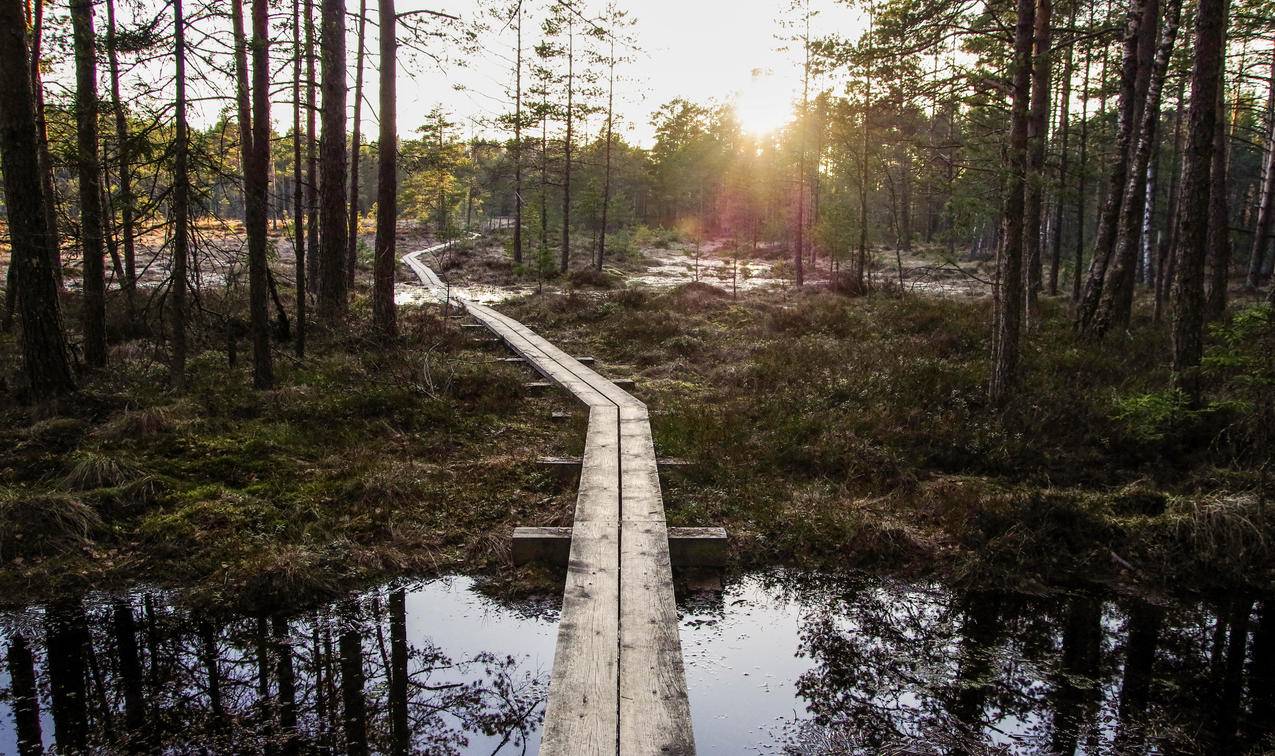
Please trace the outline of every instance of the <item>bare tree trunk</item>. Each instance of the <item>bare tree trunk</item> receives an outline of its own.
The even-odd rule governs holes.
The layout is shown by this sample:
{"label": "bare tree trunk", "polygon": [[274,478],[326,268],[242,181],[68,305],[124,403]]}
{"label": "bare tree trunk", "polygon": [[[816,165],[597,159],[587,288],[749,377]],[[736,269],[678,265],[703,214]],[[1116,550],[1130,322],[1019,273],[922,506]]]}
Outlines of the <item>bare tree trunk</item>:
{"label": "bare tree trunk", "polygon": [[8,643],[7,658],[15,726],[16,743],[19,756],[40,756],[43,752],[39,695],[33,655],[24,635],[20,632],[15,632]]}
{"label": "bare tree trunk", "polygon": [[1204,307],[1206,320],[1220,318],[1225,313],[1231,254],[1228,191],[1228,139],[1226,125],[1226,109],[1220,86],[1218,104],[1219,109],[1211,165],[1211,187],[1209,199],[1209,220],[1208,237],[1210,280]]}
{"label": "bare tree trunk", "polygon": [[[30,68],[34,97],[38,148],[41,178],[44,189],[46,221],[53,244],[50,250],[58,289],[63,288],[63,278],[59,228],[56,207],[57,198],[54,180],[54,170],[49,145],[43,84],[40,69],[40,58],[42,47],[44,8],[44,2],[33,2]],[[11,304],[8,312],[12,313]]]}
{"label": "bare tree trunk", "polygon": [[1181,193],[1181,184],[1182,154],[1185,148],[1184,141],[1185,133],[1183,129],[1186,77],[1182,77],[1178,85],[1174,124],[1171,179],[1169,185],[1168,195],[1169,202],[1166,213],[1165,224],[1165,231],[1159,246],[1156,270],[1155,295],[1153,318],[1154,322],[1160,322],[1165,302],[1171,289],[1176,267],[1177,251],[1178,216]]}
{"label": "bare tree trunk", "polygon": [[368,740],[366,703],[364,691],[365,678],[362,655],[361,638],[357,629],[351,628],[342,632],[339,639],[339,646],[343,708],[343,717],[346,751],[349,756],[365,756],[368,752]]}
{"label": "bare tree trunk", "polygon": [[567,98],[565,117],[566,131],[564,145],[563,206],[560,272],[564,273],[568,271],[570,256],[570,231],[571,185],[574,109],[574,41],[573,20],[568,19],[568,45],[567,52],[568,70],[566,82]]}
{"label": "bare tree trunk", "polygon": [[132,194],[130,153],[131,149],[129,131],[121,97],[114,0],[107,0],[108,25],[106,42],[110,72],[110,88],[116,130],[119,172],[119,199],[121,206],[121,228],[124,274],[121,286],[125,294],[130,320],[135,317],[135,294],[136,286],[134,202]]}
{"label": "bare tree trunk", "polygon": [[798,132],[797,206],[797,212],[795,228],[794,271],[794,282],[797,287],[801,287],[804,282],[805,207],[806,179],[806,153],[807,145],[809,85],[810,59],[810,19],[809,0],[804,0],[804,14],[805,29],[803,35],[803,45],[805,58],[802,71],[803,75],[803,84],[801,109],[797,124]]}
{"label": "bare tree trunk", "polygon": [[[852,273],[855,288],[859,291],[866,290],[864,276],[866,267],[868,231],[867,225],[868,201],[867,173],[870,138],[870,118],[872,83],[872,74],[870,58],[865,71],[865,89],[862,124],[862,139],[860,161],[859,192],[859,234],[857,254]],[[867,41],[871,44],[874,17],[870,8],[868,22]]]}
{"label": "bare tree trunk", "polygon": [[245,177],[246,199],[246,227],[249,251],[249,301],[253,351],[253,385],[260,390],[273,387],[273,372],[270,348],[270,328],[268,320],[268,251],[266,230],[268,197],[268,166],[270,151],[269,55],[268,0],[252,0],[253,39],[252,44],[253,72],[250,156]]}
{"label": "bare tree trunk", "polygon": [[410,752],[411,740],[408,703],[409,679],[409,656],[406,627],[405,593],[403,589],[392,591],[389,600],[391,652],[391,668],[389,672],[389,697],[392,743],[391,753],[395,756],[405,756]]}
{"label": "bare tree trunk", "polygon": [[1036,9],[1035,0],[1018,0],[1014,41],[1012,102],[1008,154],[1008,174],[1004,204],[1003,228],[996,322],[996,328],[993,334],[993,358],[988,397],[995,405],[1005,402],[1017,377],[1024,283],[1022,267],[1025,189],[1027,165],[1028,107],[1031,86],[1033,34]]}
{"label": "bare tree trunk", "polygon": [[346,284],[349,289],[353,290],[357,263],[357,246],[359,211],[359,164],[361,137],[360,131],[361,105],[363,97],[364,53],[367,10],[365,0],[360,0],[356,58],[356,74],[354,96],[355,100],[353,116],[350,164],[349,225],[346,268]]}
{"label": "bare tree trunk", "polygon": [[515,176],[514,208],[515,212],[515,220],[513,234],[513,247],[514,261],[517,265],[523,262],[522,214],[523,210],[522,151],[522,99],[521,76],[523,67],[522,62],[522,1],[518,1],[516,9],[516,36],[515,111],[513,157]]}
{"label": "bare tree trunk", "polygon": [[605,150],[604,185],[603,191],[599,235],[595,267],[600,273],[604,262],[606,244],[607,222],[611,191],[611,173],[612,159],[614,72],[615,64],[614,39],[610,43],[607,117],[605,136],[606,141]]}
{"label": "bare tree trunk", "polygon": [[349,229],[346,200],[346,151],[345,136],[347,95],[346,78],[345,21],[345,0],[323,0],[321,46],[322,128],[320,139],[321,180],[320,189],[320,222],[322,226],[319,254],[319,277],[318,314],[325,322],[333,323],[345,313],[347,288],[344,269]]}
{"label": "bare tree trunk", "polygon": [[[171,205],[174,225],[172,274],[170,283],[172,356],[170,379],[174,388],[180,391],[185,389],[187,352],[186,331],[186,285],[189,242],[189,201],[190,185],[188,163],[188,142],[185,45],[184,38],[185,23],[182,0],[173,0],[174,24],[174,51],[176,71],[175,134],[172,200]],[[126,240],[130,232],[126,229]],[[126,241],[126,260],[128,254]]]}
{"label": "bare tree trunk", "polygon": [[1153,64],[1153,73],[1142,112],[1142,119],[1138,129],[1137,146],[1131,162],[1124,192],[1112,263],[1095,312],[1086,331],[1091,336],[1102,337],[1110,327],[1127,325],[1130,320],[1136,267],[1141,244],[1141,233],[1146,196],[1146,176],[1152,152],[1155,146],[1161,95],[1177,31],[1180,15],[1180,0],[1168,0],[1165,28]]}
{"label": "bare tree trunk", "polygon": [[1074,61],[1076,11],[1074,8],[1069,16],[1068,27],[1068,42],[1061,81],[1059,127],[1059,161],[1052,234],[1050,238],[1051,244],[1050,265],[1047,288],[1048,294],[1055,297],[1058,293],[1058,283],[1061,260],[1062,231],[1069,162],[1070,103]]}
{"label": "bare tree trunk", "polygon": [[[303,51],[301,33],[301,0],[293,0],[293,42],[294,46],[293,73],[293,232],[297,334],[294,346],[296,357],[303,360],[305,354],[306,316],[306,232],[303,170],[302,166],[301,93],[302,59]],[[309,109],[313,103],[306,102],[305,108]]]}
{"label": "bare tree trunk", "polygon": [[81,242],[83,257],[82,325],[85,363],[90,368],[100,368],[106,365],[105,293],[103,217],[98,141],[98,107],[95,38],[91,0],[71,0],[71,14],[75,46],[76,78],[77,163],[79,180]]}
{"label": "bare tree trunk", "polygon": [[1272,230],[1272,218],[1275,213],[1275,46],[1273,50],[1268,98],[1266,157],[1264,168],[1264,179],[1260,196],[1245,286],[1250,289],[1255,289],[1260,285],[1264,272],[1265,255],[1268,248]]}
{"label": "bare tree trunk", "polygon": [[397,50],[394,0],[378,0],[380,32],[380,87],[377,216],[374,268],[373,311],[375,325],[384,335],[391,336],[396,333],[396,312],[394,298],[397,202],[396,63]]}
{"label": "bare tree trunk", "polygon": [[75,390],[75,382],[63,329],[55,267],[57,241],[48,225],[49,214],[37,144],[36,105],[32,85],[21,7],[19,3],[0,3],[0,150],[10,242],[10,265],[14,287],[21,292],[14,303],[20,314],[20,340],[25,378],[33,398],[42,399]]}
{"label": "bare tree trunk", "polygon": [[1039,318],[1038,296],[1042,286],[1042,230],[1044,183],[1052,67],[1051,34],[1052,0],[1037,0],[1033,35],[1034,41],[1034,52],[1028,126],[1028,151],[1025,184],[1023,243],[1025,263],[1026,326],[1033,329]]}
{"label": "bare tree trunk", "polygon": [[319,200],[319,180],[316,121],[318,110],[316,95],[316,68],[314,14],[314,0],[305,0],[304,6],[305,22],[306,72],[307,92],[306,98],[307,108],[307,164],[306,201],[309,221],[307,225],[307,252],[306,271],[307,291],[317,295],[319,278],[319,229],[320,225]]}
{"label": "bare tree trunk", "polygon": [[1206,259],[1211,167],[1217,117],[1217,104],[1224,53],[1227,0],[1200,0],[1196,19],[1189,119],[1190,124],[1182,182],[1182,211],[1178,222],[1180,246],[1177,275],[1174,290],[1172,361],[1175,385],[1197,403],[1201,394],[1199,368],[1202,352],[1204,313],[1204,264]]}
{"label": "bare tree trunk", "polygon": [[1131,0],[1124,35],[1115,154],[1107,181],[1106,198],[1100,213],[1093,254],[1083,293],[1076,311],[1076,329],[1084,333],[1089,332],[1090,322],[1097,310],[1116,242],[1116,228],[1119,222],[1123,193],[1129,174],[1129,163],[1133,152],[1134,134],[1140,115],[1139,89],[1141,76],[1140,55],[1141,44],[1149,18],[1153,27],[1157,16],[1153,11],[1159,6],[1157,0]]}

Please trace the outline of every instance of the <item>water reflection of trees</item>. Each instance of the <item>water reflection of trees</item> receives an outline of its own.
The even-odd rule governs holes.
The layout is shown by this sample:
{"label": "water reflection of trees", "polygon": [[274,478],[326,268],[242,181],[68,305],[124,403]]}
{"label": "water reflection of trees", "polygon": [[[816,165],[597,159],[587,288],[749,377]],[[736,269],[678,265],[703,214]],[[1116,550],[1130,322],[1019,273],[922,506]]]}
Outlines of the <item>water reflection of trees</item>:
{"label": "water reflection of trees", "polygon": [[[479,739],[485,751],[525,752],[529,736],[538,729],[548,677],[543,671],[523,669],[516,658],[486,653],[455,659],[425,638],[407,638],[405,592],[375,592],[307,616],[214,617],[174,608],[149,595],[103,602],[72,601],[10,617],[5,631],[12,723],[21,755],[41,753],[42,735],[52,735],[59,753],[107,752],[296,753],[459,753]],[[42,724],[51,722],[53,733],[41,733]]]}
{"label": "water reflection of trees", "polygon": [[1168,607],[1083,593],[1050,599],[861,581],[843,583],[835,590],[824,584],[800,598],[810,612],[803,624],[799,650],[814,666],[797,681],[812,719],[795,725],[788,744],[791,753],[987,753],[1010,752],[1091,753],[1262,753],[1271,747],[1272,698],[1275,694],[1275,617],[1266,602],[1232,598],[1217,606]]}

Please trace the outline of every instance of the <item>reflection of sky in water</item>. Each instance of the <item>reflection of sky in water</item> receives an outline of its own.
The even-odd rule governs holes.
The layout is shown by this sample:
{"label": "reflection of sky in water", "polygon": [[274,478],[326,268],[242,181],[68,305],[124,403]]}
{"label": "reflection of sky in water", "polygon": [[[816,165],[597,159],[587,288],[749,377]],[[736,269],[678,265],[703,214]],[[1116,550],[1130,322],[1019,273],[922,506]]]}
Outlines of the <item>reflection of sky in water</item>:
{"label": "reflection of sky in water", "polygon": [[[949,752],[963,741],[959,698],[975,692],[970,715],[983,744],[1011,754],[1049,752],[1059,736],[1060,711],[1072,711],[1071,750],[1084,754],[1118,751],[1123,687],[1134,619],[1128,600],[1075,595],[1046,598],[958,592],[937,584],[771,571],[731,579],[723,591],[682,595],[680,631],[699,753],[872,753],[888,747],[902,752]],[[432,649],[458,664],[420,678],[429,685],[492,684],[488,669],[477,658],[513,661],[505,669],[512,684],[549,679],[557,630],[557,596],[499,602],[478,592],[474,577],[457,576],[406,585],[406,631],[409,648]],[[1211,646],[1218,615],[1198,606],[1177,606],[1166,611],[1153,649],[1155,694],[1150,698],[1160,741],[1138,743],[1127,752],[1210,751],[1219,670],[1216,661],[1227,653]],[[236,711],[251,711],[255,699],[251,620],[238,619],[238,629],[219,635],[220,664],[227,681],[227,706]],[[0,614],[0,641],[6,646],[15,626],[25,628],[41,675],[43,735],[47,747],[53,740],[41,611]],[[1077,626],[1092,638],[1090,657],[1071,678],[1093,694],[1066,694],[1062,664],[1069,643],[1075,653]],[[8,665],[0,665],[0,754],[17,753]],[[368,697],[384,695],[385,676],[373,624],[367,626],[363,641]],[[462,754],[519,753],[522,747],[470,729]],[[310,614],[292,621],[299,680],[308,679]],[[98,662],[108,675],[118,674],[109,628],[92,628]],[[1263,689],[1248,679],[1238,721],[1240,732],[1268,729],[1271,724],[1244,720]],[[188,669],[199,670],[192,655],[199,646],[186,623],[180,645]],[[101,599],[86,600],[90,622],[110,624]],[[174,682],[192,701],[207,701],[201,682]],[[375,592],[385,613],[386,589],[354,596],[367,606]],[[528,736],[528,753],[539,748],[538,730]],[[302,724],[313,723],[313,713],[302,711]],[[446,722],[453,730],[464,724],[453,717]],[[1256,621],[1247,628],[1257,646]],[[835,726],[815,724],[817,715]]]}

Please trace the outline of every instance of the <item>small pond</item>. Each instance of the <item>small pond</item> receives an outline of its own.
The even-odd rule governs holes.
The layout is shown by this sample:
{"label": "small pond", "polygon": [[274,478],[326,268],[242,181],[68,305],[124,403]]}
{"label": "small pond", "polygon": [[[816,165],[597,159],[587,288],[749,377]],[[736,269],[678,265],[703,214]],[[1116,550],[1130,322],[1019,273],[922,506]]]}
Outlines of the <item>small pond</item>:
{"label": "small pond", "polygon": [[[1046,598],[953,590],[940,584],[771,571],[732,578],[721,591],[686,592],[680,598],[682,639],[697,745],[701,753],[835,754],[864,753],[1241,753],[1268,748],[1275,701],[1275,625],[1266,601],[1231,598],[1216,605],[1165,605],[1085,593]],[[347,739],[366,743],[372,752],[393,752],[407,737],[415,754],[536,753],[554,646],[558,597],[504,601],[485,596],[470,577],[458,576],[362,592],[318,611],[293,616],[206,618],[172,606],[163,592],[87,597],[60,605],[0,613],[0,639],[7,657],[0,673],[0,754],[20,754],[37,741],[60,752],[344,752]]]}

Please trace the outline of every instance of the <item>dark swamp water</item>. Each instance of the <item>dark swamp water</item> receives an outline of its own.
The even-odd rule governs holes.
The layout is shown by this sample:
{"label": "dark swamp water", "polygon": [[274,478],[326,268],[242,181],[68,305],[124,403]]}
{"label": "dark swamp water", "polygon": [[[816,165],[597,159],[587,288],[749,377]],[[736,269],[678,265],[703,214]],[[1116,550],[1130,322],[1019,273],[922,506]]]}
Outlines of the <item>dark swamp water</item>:
{"label": "dark swamp water", "polygon": [[[1275,610],[1267,602],[1229,599],[1221,604],[1159,606],[1092,593],[1047,598],[955,591],[938,584],[901,583],[870,577],[832,578],[778,571],[734,578],[720,591],[681,595],[681,629],[697,743],[701,753],[1240,753],[1269,751],[1275,692]],[[0,614],[0,638],[7,656],[0,678],[0,753],[46,752],[343,753],[350,742],[376,752],[447,754],[535,753],[554,646],[557,597],[503,603],[484,596],[466,576],[367,591],[315,612],[297,616],[203,618],[169,605],[162,593],[86,597],[78,602]]]}

